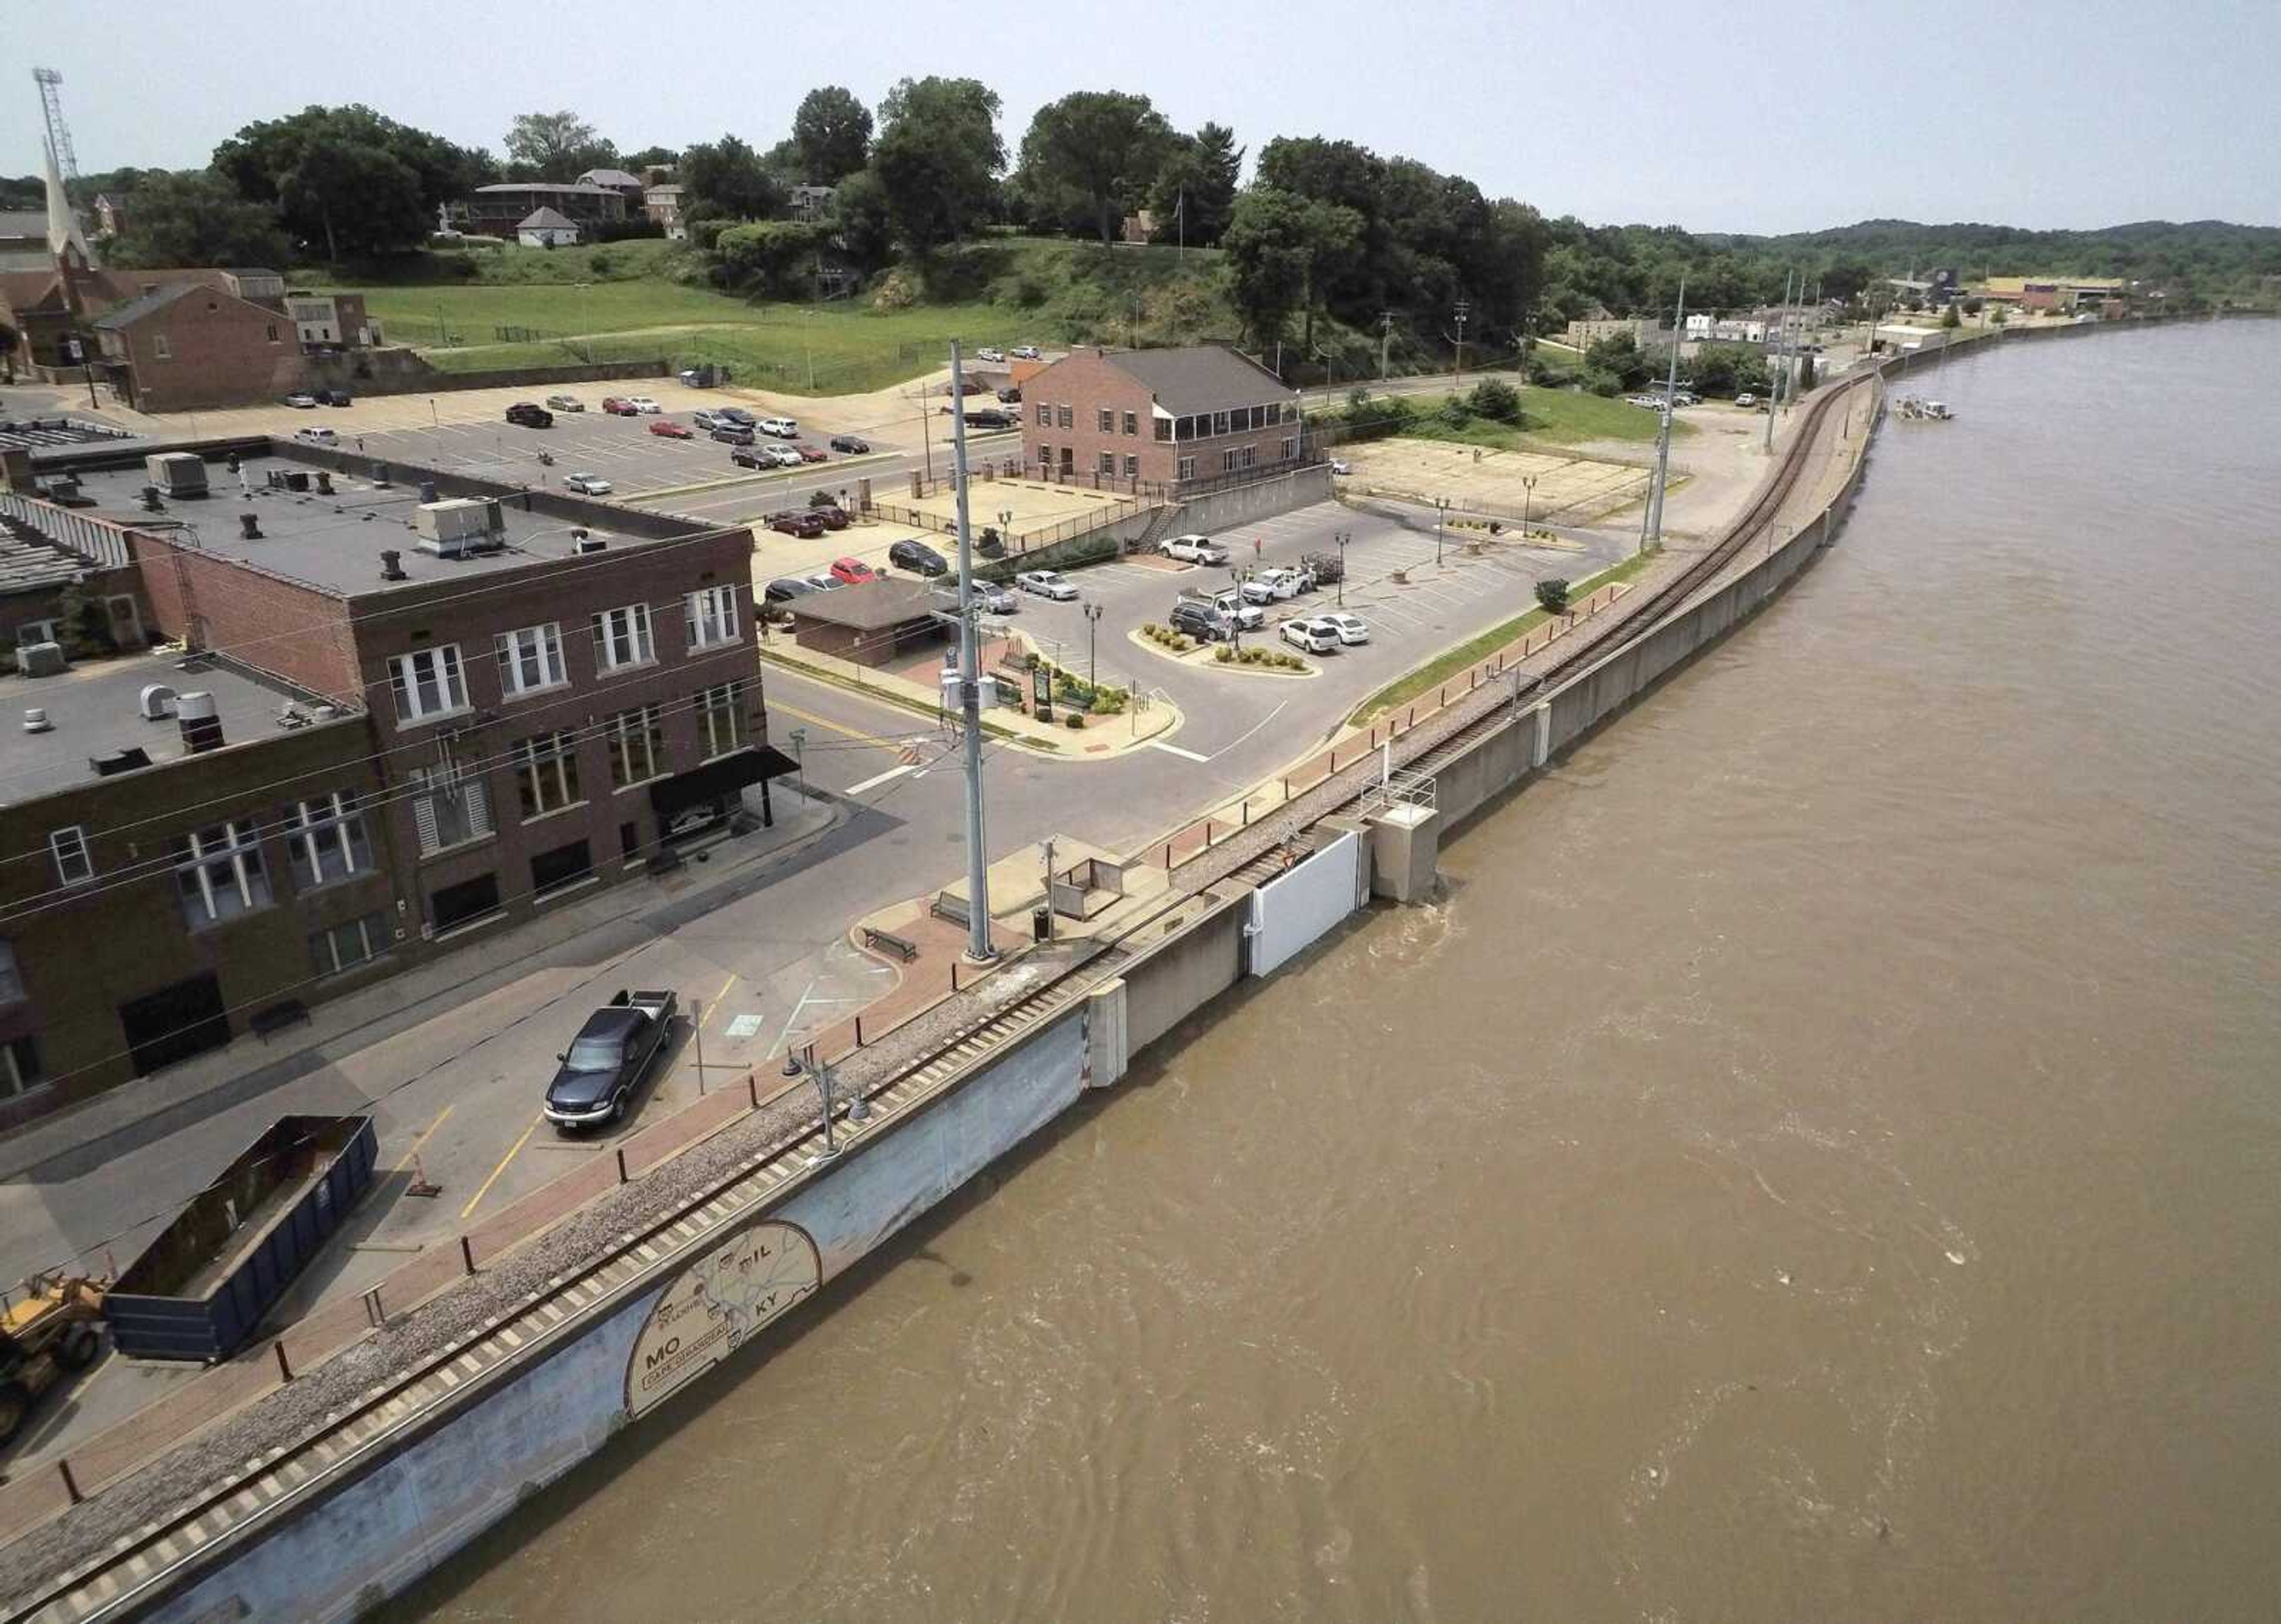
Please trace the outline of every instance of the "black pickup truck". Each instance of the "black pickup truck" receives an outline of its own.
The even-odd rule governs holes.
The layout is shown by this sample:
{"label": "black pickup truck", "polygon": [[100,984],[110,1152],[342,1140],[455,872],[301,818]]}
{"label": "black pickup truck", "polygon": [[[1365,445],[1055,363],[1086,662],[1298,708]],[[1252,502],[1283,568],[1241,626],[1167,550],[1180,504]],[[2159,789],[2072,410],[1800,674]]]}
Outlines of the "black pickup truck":
{"label": "black pickup truck", "polygon": [[547,1119],[563,1128],[579,1128],[615,1122],[623,1116],[635,1087],[664,1044],[676,1011],[678,998],[673,991],[620,991],[605,1006],[589,1017],[569,1048],[558,1056],[559,1068],[546,1092],[543,1110]]}

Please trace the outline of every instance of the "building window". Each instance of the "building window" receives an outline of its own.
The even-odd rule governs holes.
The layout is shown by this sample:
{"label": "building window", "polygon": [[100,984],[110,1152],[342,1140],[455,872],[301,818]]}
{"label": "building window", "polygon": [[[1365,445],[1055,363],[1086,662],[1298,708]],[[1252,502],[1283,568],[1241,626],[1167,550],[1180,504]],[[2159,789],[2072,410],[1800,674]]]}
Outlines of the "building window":
{"label": "building window", "polygon": [[1050,472],[1054,459],[1054,452],[1052,446],[1041,445],[1039,451],[1039,461],[1041,468]]}
{"label": "building window", "polygon": [[558,731],[520,741],[514,747],[516,776],[523,818],[529,820],[560,811],[580,800],[576,735],[568,731]]}
{"label": "building window", "polygon": [[1222,436],[1230,432],[1230,414],[1226,411],[1219,411],[1212,414],[1212,426],[1210,431],[1213,436]]}
{"label": "building window", "polygon": [[1053,420],[1053,408],[1049,404],[1040,402],[1035,405],[1035,418],[1038,426],[1051,428]]}
{"label": "building window", "polygon": [[530,863],[534,897],[542,897],[586,879],[593,872],[589,843],[583,839],[532,856]]}
{"label": "building window", "polygon": [[1123,433],[1128,436],[1135,436],[1138,432],[1138,418],[1136,413],[1128,411],[1123,414]]}
{"label": "building window", "polygon": [[309,938],[313,963],[317,975],[325,976],[352,970],[372,961],[388,949],[391,938],[388,922],[383,914],[375,913],[314,932]]}
{"label": "building window", "polygon": [[426,856],[489,836],[493,831],[487,786],[479,777],[463,776],[458,769],[450,767],[413,770],[408,777],[414,788],[413,805],[416,831],[421,855]]}
{"label": "building window", "polygon": [[213,924],[268,905],[272,898],[258,842],[258,824],[248,820],[230,822],[190,833],[176,844],[176,878],[187,920],[194,927]]}
{"label": "building window", "polygon": [[684,597],[684,608],[689,649],[693,650],[732,643],[738,640],[737,589],[731,584],[702,589]]}
{"label": "building window", "polygon": [[1154,438],[1159,442],[1169,442],[1173,438],[1174,421],[1169,417],[1158,416],[1154,419]]}
{"label": "building window", "polygon": [[28,1092],[43,1084],[44,1079],[36,1040],[28,1035],[0,1044],[0,1099]]}
{"label": "building window", "polygon": [[409,723],[467,708],[468,699],[458,646],[449,645],[395,656],[389,662],[398,723]]}
{"label": "building window", "polygon": [[630,709],[611,717],[606,724],[613,781],[616,787],[624,789],[654,777],[664,770],[667,760],[660,708],[653,705]]}
{"label": "building window", "polygon": [[1063,404],[1056,407],[1056,426],[1065,429],[1073,428],[1074,419],[1073,406]]}
{"label": "building window", "polygon": [[559,624],[552,623],[495,635],[495,648],[503,693],[511,698],[563,684],[567,680],[562,654]]}
{"label": "building window", "polygon": [[1135,455],[1126,454],[1124,459],[1124,473],[1128,477],[1137,477],[1139,473],[1139,458]]}
{"label": "building window", "polygon": [[1178,458],[1176,468],[1176,479],[1181,482],[1192,481],[1196,476],[1196,460],[1193,455]]}
{"label": "building window", "polygon": [[273,344],[280,343],[279,328],[274,322],[267,325],[267,341]]}
{"label": "building window", "polygon": [[744,739],[744,721],[741,683],[734,682],[705,689],[700,696],[698,712],[702,752],[707,760],[739,748]]}
{"label": "building window", "polygon": [[153,352],[155,360],[171,360],[171,348],[167,336],[162,333],[154,336]]}
{"label": "building window", "polygon": [[1238,467],[1239,452],[1235,448],[1230,448],[1222,452],[1222,468],[1224,474],[1234,472]]}
{"label": "building window", "polygon": [[19,969],[12,943],[0,939],[0,1007],[19,1001],[26,996]]}
{"label": "building window", "polygon": [[1115,453],[1108,452],[1102,452],[1097,454],[1097,471],[1100,475],[1110,476],[1115,476],[1117,460]]}
{"label": "building window", "polygon": [[1286,461],[1294,460],[1297,455],[1298,442],[1296,438],[1287,437],[1280,441],[1280,460]]}
{"label": "building window", "polygon": [[1295,422],[1298,421],[1298,408],[1296,403],[1292,401],[1287,401],[1281,404],[1280,420],[1285,422]]}
{"label": "building window", "polygon": [[605,672],[651,662],[654,657],[648,604],[643,603],[593,615],[592,626],[598,667]]}
{"label": "building window", "polygon": [[441,933],[500,912],[501,905],[497,874],[488,872],[472,878],[441,887],[430,894],[429,901],[435,931]]}
{"label": "building window", "polygon": [[50,836],[50,849],[59,883],[66,887],[88,883],[96,878],[91,852],[83,827],[74,825],[53,831]]}
{"label": "building window", "polygon": [[1097,430],[1103,434],[1114,433],[1115,414],[1110,408],[1098,408],[1097,413]]}
{"label": "building window", "polygon": [[372,870],[375,866],[364,823],[352,793],[336,791],[324,797],[296,802],[285,814],[289,862],[296,889],[303,891]]}
{"label": "building window", "polygon": [[1253,468],[1256,462],[1257,448],[1256,445],[1247,445],[1241,450],[1240,466],[1246,468]]}

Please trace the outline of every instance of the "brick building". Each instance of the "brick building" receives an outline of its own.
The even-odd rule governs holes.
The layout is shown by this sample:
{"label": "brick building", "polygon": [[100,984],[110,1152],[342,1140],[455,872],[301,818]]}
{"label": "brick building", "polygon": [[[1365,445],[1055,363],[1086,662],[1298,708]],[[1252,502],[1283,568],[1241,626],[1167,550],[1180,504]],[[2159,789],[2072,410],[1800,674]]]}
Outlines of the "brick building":
{"label": "brick building", "polygon": [[628,194],[613,188],[589,183],[531,182],[495,183],[476,188],[468,197],[448,207],[451,216],[463,230],[480,235],[512,237],[519,223],[536,210],[552,208],[573,222],[615,221],[629,218]]}
{"label": "brick building", "polygon": [[303,348],[325,351],[372,347],[383,342],[381,329],[367,314],[364,296],[357,293],[321,294],[297,290],[284,294],[283,305],[295,325],[298,339]]}
{"label": "brick building", "polygon": [[1272,373],[1224,345],[1116,352],[1095,348],[1079,349],[1029,375],[1023,383],[1024,461],[1041,476],[1127,481],[1178,488],[1271,473],[1299,464],[1303,443],[1298,395]]}
{"label": "brick building", "polygon": [[281,307],[249,300],[197,281],[180,281],[159,287],[98,315],[89,323],[104,371],[123,400],[138,410],[153,413],[196,410],[280,396],[300,387],[306,377],[295,320]]}
{"label": "brick building", "polygon": [[211,495],[167,494],[130,452],[73,456],[86,507],[58,509],[19,490],[0,492],[0,518],[49,537],[95,568],[139,578],[135,615],[180,649],[0,678],[0,708],[47,711],[51,724],[0,787],[0,1035],[16,1071],[0,1077],[0,1125],[115,1085],[354,986],[677,859],[686,847],[772,820],[768,781],[793,765],[769,746],[752,615],[751,536],[579,500],[394,469],[379,480],[368,460],[259,440],[205,452]]}

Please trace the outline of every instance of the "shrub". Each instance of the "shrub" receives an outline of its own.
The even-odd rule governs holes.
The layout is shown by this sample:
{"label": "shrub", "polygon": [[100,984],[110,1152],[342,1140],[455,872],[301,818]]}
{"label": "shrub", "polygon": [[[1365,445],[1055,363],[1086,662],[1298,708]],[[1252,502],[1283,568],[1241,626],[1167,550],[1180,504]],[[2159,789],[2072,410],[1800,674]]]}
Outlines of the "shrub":
{"label": "shrub", "polygon": [[1079,712],[1072,711],[1067,715],[1064,724],[1070,730],[1079,730],[1084,727],[1086,721],[1085,715]]}
{"label": "shrub", "polygon": [[1230,646],[1223,645],[1215,650],[1215,661],[1218,663],[1232,663],[1238,658],[1235,652]]}
{"label": "shrub", "polygon": [[1538,603],[1550,614],[1558,615],[1566,611],[1571,584],[1564,578],[1550,577],[1536,582],[1535,593]]}
{"label": "shrub", "polygon": [[1452,396],[1444,402],[1440,413],[1441,417],[1452,428],[1462,429],[1470,423],[1473,414],[1469,404],[1463,397]]}
{"label": "shrub", "polygon": [[1623,388],[1621,381],[1615,374],[1603,367],[1587,366],[1581,376],[1582,386],[1592,394],[1604,398],[1612,398],[1622,393]]}
{"label": "shrub", "polygon": [[1468,402],[1473,411],[1481,416],[1500,422],[1512,423],[1519,421],[1522,415],[1522,405],[1519,391],[1499,379],[1485,379],[1477,384],[1472,391]]}

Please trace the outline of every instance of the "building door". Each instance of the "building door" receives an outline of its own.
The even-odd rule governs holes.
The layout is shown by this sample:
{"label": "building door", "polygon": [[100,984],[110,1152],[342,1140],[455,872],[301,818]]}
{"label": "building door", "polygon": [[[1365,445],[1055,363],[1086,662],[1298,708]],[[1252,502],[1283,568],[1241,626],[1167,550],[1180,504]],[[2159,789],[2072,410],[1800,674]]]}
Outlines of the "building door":
{"label": "building door", "polygon": [[166,1066],[228,1043],[231,1033],[217,977],[207,972],[172,985],[120,1005],[118,1010],[137,1076],[148,1075]]}

